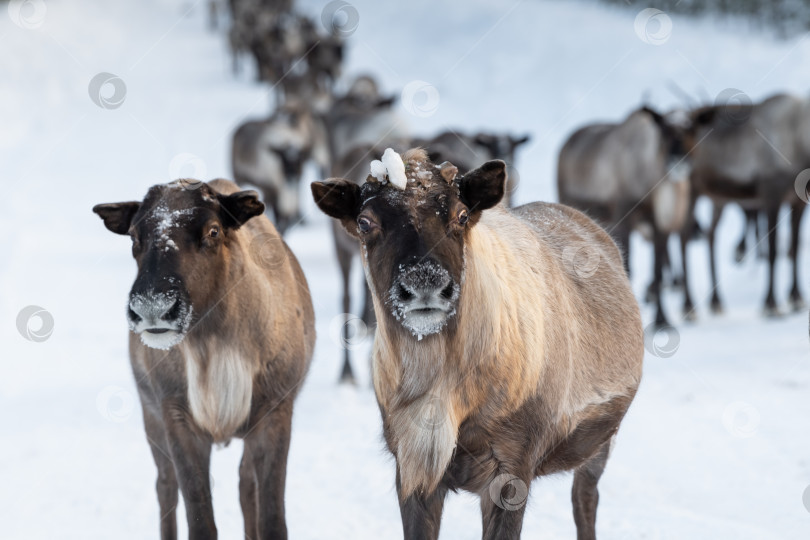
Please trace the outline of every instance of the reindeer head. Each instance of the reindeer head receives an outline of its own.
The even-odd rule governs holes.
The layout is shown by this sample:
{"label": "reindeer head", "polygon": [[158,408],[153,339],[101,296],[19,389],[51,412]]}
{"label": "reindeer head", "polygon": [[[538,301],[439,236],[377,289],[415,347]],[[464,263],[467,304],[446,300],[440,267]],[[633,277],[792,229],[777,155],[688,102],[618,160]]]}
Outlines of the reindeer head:
{"label": "reindeer head", "polygon": [[[383,162],[387,171],[378,170],[361,186],[343,178],[312,183],[313,196],[321,210],[340,221],[349,234],[359,239],[363,248],[369,285],[392,322],[403,326],[418,338],[437,333],[450,324],[457,309],[465,267],[465,241],[470,230],[478,221],[483,211],[496,205],[504,195],[505,165],[502,161],[492,161],[460,177],[457,168],[448,162],[438,166],[430,162],[424,149],[407,151],[402,158],[391,150],[385,152]],[[391,170],[401,166],[401,171]]]}
{"label": "reindeer head", "polygon": [[92,210],[103,219],[106,228],[117,234],[128,235],[132,238],[132,253],[137,263],[138,273],[129,295],[127,314],[130,328],[149,347],[167,349],[182,341],[195,319],[206,313],[219,301],[215,293],[228,274],[234,231],[250,218],[263,213],[264,207],[252,190],[223,196],[208,185],[194,181],[185,180],[152,187],[142,202],[127,202],[96,205]]}

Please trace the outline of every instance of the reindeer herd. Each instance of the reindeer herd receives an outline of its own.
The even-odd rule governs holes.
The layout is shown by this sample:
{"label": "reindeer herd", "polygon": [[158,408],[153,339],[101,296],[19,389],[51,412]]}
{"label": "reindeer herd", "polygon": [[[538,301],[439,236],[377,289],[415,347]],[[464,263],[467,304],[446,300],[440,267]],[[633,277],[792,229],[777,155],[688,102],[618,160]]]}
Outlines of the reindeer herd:
{"label": "reindeer herd", "polygon": [[[805,205],[794,179],[810,165],[810,101],[782,94],[751,105],[715,105],[664,114],[643,106],[619,122],[588,125],[571,134],[560,150],[557,177],[560,204],[536,202],[513,207],[515,151],[529,140],[529,135],[448,131],[420,138],[409,134],[394,108],[395,96],[383,94],[373,76],[357,76],[342,93],[335,90],[343,43],[333,36],[319,36],[312,21],[293,12],[291,1],[230,0],[230,41],[234,54],[250,53],[259,78],[281,86],[275,113],[237,126],[232,139],[233,181],[184,179],[152,187],[143,200],[94,206],[109,231],[130,237],[138,271],[127,301],[130,359],[143,410],[145,431],[156,463],[161,539],[176,539],[178,492],[184,497],[190,539],[216,538],[209,469],[212,444],[244,439],[239,488],[246,538],[287,538],[284,498],[293,404],[309,368],[315,342],[315,317],[306,277],[282,235],[302,221],[301,180],[308,165],[326,180],[310,184],[315,205],[330,218],[343,287],[341,310],[351,312],[351,268],[356,257],[366,273],[362,319],[375,330],[372,351],[372,377],[386,444],[396,463],[395,484],[405,538],[437,539],[446,493],[463,488],[481,497],[483,539],[520,538],[528,489],[535,477],[573,470],[572,503],[578,539],[594,539],[599,482],[619,427],[640,383],[644,345],[640,310],[629,283],[629,237],[637,229],[652,241],[654,266],[648,297],[656,303],[655,325],[669,324],[661,302],[665,273],[678,274],[667,248],[670,235],[680,236],[685,318],[693,318],[686,244],[702,232],[694,217],[696,200],[703,195],[713,203],[713,219],[704,233],[711,253],[712,311],[720,311],[715,246],[716,227],[725,206],[734,202],[746,212],[743,251],[749,224],[767,244],[769,280],[764,309],[771,316],[779,310],[773,289],[779,210],[787,202],[791,213],[792,308],[803,305],[798,283],[799,224]],[[348,348],[344,348],[341,381],[355,380]],[[582,253],[593,263],[583,272]]]}

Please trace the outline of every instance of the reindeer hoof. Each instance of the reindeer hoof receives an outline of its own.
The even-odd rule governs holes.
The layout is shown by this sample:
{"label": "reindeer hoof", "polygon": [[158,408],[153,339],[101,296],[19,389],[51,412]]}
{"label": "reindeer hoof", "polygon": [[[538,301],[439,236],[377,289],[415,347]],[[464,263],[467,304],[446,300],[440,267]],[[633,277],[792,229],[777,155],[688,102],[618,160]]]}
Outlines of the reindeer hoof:
{"label": "reindeer hoof", "polygon": [[724,312],[724,308],[721,302],[717,301],[717,302],[712,301],[710,306],[711,310],[714,315],[722,315]]}
{"label": "reindeer hoof", "polygon": [[734,259],[737,264],[739,264],[743,262],[745,258],[745,251],[743,250],[736,250]]}
{"label": "reindeer hoof", "polygon": [[798,312],[806,310],[807,305],[801,297],[791,298],[790,302],[791,310],[794,312]]}
{"label": "reindeer hoof", "polygon": [[689,322],[694,322],[698,320],[697,314],[694,308],[684,308],[684,312],[683,317],[684,321]]}
{"label": "reindeer hoof", "polygon": [[357,387],[358,385],[356,380],[354,376],[352,375],[342,375],[339,380],[339,384]]}

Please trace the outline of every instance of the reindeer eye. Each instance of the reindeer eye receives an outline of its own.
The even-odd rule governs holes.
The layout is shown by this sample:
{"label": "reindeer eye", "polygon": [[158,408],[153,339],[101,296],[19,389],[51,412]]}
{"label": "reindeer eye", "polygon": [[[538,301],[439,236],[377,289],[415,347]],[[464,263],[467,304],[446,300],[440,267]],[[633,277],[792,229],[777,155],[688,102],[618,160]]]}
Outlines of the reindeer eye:
{"label": "reindeer eye", "polygon": [[362,234],[368,233],[371,229],[371,222],[368,218],[364,217],[360,217],[358,220],[358,229]]}
{"label": "reindeer eye", "polygon": [[212,238],[216,238],[218,237],[220,232],[219,227],[215,226],[212,226],[209,232],[209,236]]}
{"label": "reindeer eye", "polygon": [[468,222],[469,217],[467,209],[463,209],[458,213],[458,217],[457,217],[459,224],[464,225]]}

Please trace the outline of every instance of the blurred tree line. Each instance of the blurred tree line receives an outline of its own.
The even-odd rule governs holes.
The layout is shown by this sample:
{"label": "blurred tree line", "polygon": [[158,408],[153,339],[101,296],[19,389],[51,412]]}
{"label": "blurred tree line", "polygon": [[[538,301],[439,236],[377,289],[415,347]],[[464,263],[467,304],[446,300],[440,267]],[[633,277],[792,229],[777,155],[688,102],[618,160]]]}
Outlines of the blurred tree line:
{"label": "blurred tree line", "polygon": [[645,0],[599,0],[602,2],[626,7],[643,8],[656,8],[667,13],[682,14],[699,16],[706,15],[733,15],[740,16],[759,26],[775,29],[780,35],[784,37],[806,31],[810,28],[810,0]]}

